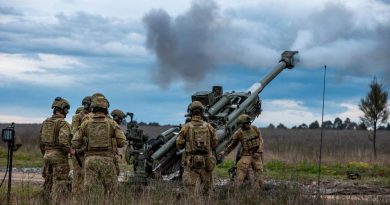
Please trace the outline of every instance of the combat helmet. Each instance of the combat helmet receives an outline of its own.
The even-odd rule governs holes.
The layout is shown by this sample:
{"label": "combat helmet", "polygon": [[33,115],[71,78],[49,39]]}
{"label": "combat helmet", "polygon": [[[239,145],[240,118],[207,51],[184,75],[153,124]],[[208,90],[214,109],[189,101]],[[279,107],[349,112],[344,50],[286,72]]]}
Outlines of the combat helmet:
{"label": "combat helmet", "polygon": [[52,109],[57,108],[61,109],[62,110],[63,110],[67,108],[68,109],[70,109],[70,105],[68,101],[65,99],[61,97],[56,97],[53,102],[52,105]]}
{"label": "combat helmet", "polygon": [[75,113],[76,114],[77,114],[83,111],[84,107],[78,107]]}
{"label": "combat helmet", "polygon": [[109,107],[109,102],[105,97],[103,94],[99,93],[96,93],[92,95],[91,106],[91,108],[101,108],[108,109]]}
{"label": "combat helmet", "polygon": [[90,106],[91,105],[92,97],[91,96],[87,96],[83,98],[82,103],[83,106],[86,105]]}
{"label": "combat helmet", "polygon": [[126,117],[125,113],[118,109],[114,109],[113,111],[112,109],[111,115],[114,119],[115,117],[116,116],[122,119]]}
{"label": "combat helmet", "polygon": [[192,111],[195,109],[201,109],[203,113],[204,110],[204,107],[202,103],[198,101],[193,101],[189,106],[189,110]]}
{"label": "combat helmet", "polygon": [[241,124],[250,123],[251,121],[251,119],[249,115],[245,114],[241,114],[239,117],[239,123]]}

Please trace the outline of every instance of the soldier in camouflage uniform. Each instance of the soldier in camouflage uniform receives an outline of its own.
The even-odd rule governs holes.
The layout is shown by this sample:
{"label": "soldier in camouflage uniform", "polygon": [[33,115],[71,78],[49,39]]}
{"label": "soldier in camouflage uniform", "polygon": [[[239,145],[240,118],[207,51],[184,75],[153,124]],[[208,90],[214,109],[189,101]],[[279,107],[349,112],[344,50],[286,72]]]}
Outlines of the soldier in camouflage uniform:
{"label": "soldier in camouflage uniform", "polygon": [[230,153],[238,144],[240,142],[242,146],[242,150],[240,159],[237,163],[237,173],[234,184],[235,188],[238,189],[242,184],[247,175],[249,169],[252,168],[253,169],[255,181],[254,182],[254,188],[261,188],[263,181],[262,177],[263,173],[263,164],[262,160],[263,148],[263,139],[261,135],[260,130],[256,127],[250,124],[251,120],[249,116],[245,114],[239,115],[239,122],[241,126],[233,135],[231,142],[225,150],[219,153],[222,157]]}
{"label": "soldier in camouflage uniform", "polygon": [[75,115],[76,113],[76,115],[84,110],[84,107],[78,107],[76,110]]}
{"label": "soldier in camouflage uniform", "polygon": [[[119,125],[121,125],[123,121],[126,116],[123,111],[122,111],[118,109],[114,109],[111,113],[111,115],[114,121]],[[118,163],[119,161],[122,157],[122,155],[120,154],[118,149],[116,149],[115,152],[116,154],[114,159],[116,160],[114,162],[116,169],[118,177],[120,173],[119,163]],[[114,141],[113,143],[115,143]]]}
{"label": "soldier in camouflage uniform", "polygon": [[[73,195],[77,195],[81,194],[83,186],[84,186],[84,151],[83,147],[81,148],[76,150],[77,153],[80,159],[82,166],[81,168],[78,163],[78,162],[74,156],[72,160],[73,168],[72,190]],[[86,96],[82,101],[82,109],[80,112],[73,116],[72,121],[71,129],[72,131],[72,136],[75,136],[85,116],[90,113],[91,100],[91,96]]]}
{"label": "soldier in camouflage uniform", "polygon": [[55,204],[59,204],[61,199],[66,193],[66,182],[69,170],[68,159],[68,154],[70,150],[71,131],[70,126],[64,119],[66,116],[70,107],[68,101],[60,97],[56,97],[52,105],[53,116],[43,121],[40,133],[39,139],[41,152],[44,154],[44,166],[42,175],[45,179],[44,186],[44,196],[45,200],[51,200]]}
{"label": "soldier in camouflage uniform", "polygon": [[201,190],[203,194],[211,194],[213,182],[212,173],[216,164],[216,160],[212,153],[212,149],[216,147],[217,141],[214,128],[208,123],[203,120],[204,105],[197,101],[193,101],[190,106],[190,112],[191,120],[182,127],[177,138],[176,143],[177,148],[180,149],[186,148],[183,154],[182,162],[184,169],[182,179],[184,186],[188,188],[191,193],[197,193]]}
{"label": "soldier in camouflage uniform", "polygon": [[[85,191],[89,194],[93,193],[113,199],[114,195],[116,194],[117,184],[117,177],[114,163],[115,151],[116,147],[122,147],[125,145],[126,139],[123,133],[116,122],[107,116],[108,112],[109,103],[105,96],[99,93],[97,93],[92,96],[92,101],[91,105],[92,111],[92,115],[82,123],[77,133],[72,140],[72,149],[80,149],[84,144],[86,145],[85,154],[85,182],[84,180]],[[113,143],[115,140],[115,146]]]}
{"label": "soldier in camouflage uniform", "polygon": [[123,121],[126,116],[124,112],[118,109],[114,109],[111,113],[111,115],[114,121],[119,125],[121,125]]}

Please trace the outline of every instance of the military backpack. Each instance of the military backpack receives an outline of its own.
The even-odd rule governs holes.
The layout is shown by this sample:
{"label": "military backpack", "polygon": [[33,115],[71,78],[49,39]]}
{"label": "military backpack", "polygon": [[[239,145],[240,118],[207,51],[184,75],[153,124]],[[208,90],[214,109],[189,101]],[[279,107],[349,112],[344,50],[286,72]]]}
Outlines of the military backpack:
{"label": "military backpack", "polygon": [[110,124],[107,118],[103,118],[105,119],[103,120],[93,118],[87,126],[88,140],[88,150],[93,151],[102,151],[112,149],[112,142],[111,137],[112,135],[110,127]]}
{"label": "military backpack", "polygon": [[41,142],[44,144],[53,146],[58,145],[58,138],[60,129],[60,125],[62,121],[62,118],[47,118],[42,124],[41,138]]}

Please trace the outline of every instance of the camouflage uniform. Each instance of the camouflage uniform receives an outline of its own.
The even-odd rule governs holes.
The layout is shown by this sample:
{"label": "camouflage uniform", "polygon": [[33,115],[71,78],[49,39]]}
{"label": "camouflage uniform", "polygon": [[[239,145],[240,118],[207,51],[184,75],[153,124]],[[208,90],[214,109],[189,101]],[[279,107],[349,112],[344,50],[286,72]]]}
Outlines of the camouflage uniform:
{"label": "camouflage uniform", "polygon": [[242,148],[241,156],[237,164],[237,173],[236,178],[234,184],[235,188],[239,188],[242,184],[246,177],[248,172],[252,167],[255,179],[254,183],[254,187],[257,188],[261,187],[263,182],[262,176],[263,174],[263,165],[262,161],[261,156],[263,152],[263,139],[261,135],[260,130],[256,127],[251,125],[249,130],[244,130],[240,128],[233,134],[232,141],[228,146],[224,152],[229,153],[239,144],[237,143],[241,142]]}
{"label": "camouflage uniform", "polygon": [[191,193],[197,193],[202,187],[202,194],[209,194],[212,190],[213,180],[212,173],[216,163],[216,159],[212,154],[212,148],[217,145],[217,140],[214,128],[208,123],[203,121],[202,116],[191,116],[191,121],[184,125],[180,131],[175,145],[179,148],[185,147],[185,151],[183,155],[182,161],[184,168],[184,170],[182,178],[184,186],[188,188]]}
{"label": "camouflage uniform", "polygon": [[[124,111],[118,110],[120,109],[116,109],[111,112],[111,115],[114,120],[118,125],[122,124],[123,120],[126,116],[123,112]],[[115,155],[114,162],[117,174],[118,177],[120,174],[119,160],[122,158],[121,154],[120,154],[118,149],[115,149]],[[118,147],[115,144],[115,139],[113,142],[114,147]]]}
{"label": "camouflage uniform", "polygon": [[[117,177],[114,162],[114,148],[111,142],[116,141],[117,147],[124,147],[126,139],[116,122],[103,113],[97,112],[89,116],[81,125],[78,133],[72,138],[72,147],[75,149],[79,149],[84,144],[86,144],[85,157],[85,179],[84,183],[85,189],[89,194],[93,192],[102,196],[102,194],[107,197],[112,197],[115,195],[117,187]],[[108,108],[108,102],[102,94],[96,97],[92,96],[92,107],[97,106],[106,109]]]}
{"label": "camouflage uniform", "polygon": [[[80,194],[84,185],[84,168],[85,164],[84,153],[84,149],[83,147],[75,151],[77,152],[81,162],[82,166],[83,167],[80,167],[76,158],[74,157],[72,158],[73,170],[72,189],[72,193],[75,194]],[[83,110],[74,116],[73,116],[72,120],[72,124],[71,128],[72,132],[72,136],[75,136],[84,118],[89,112],[88,110],[83,109]]]}
{"label": "camouflage uniform", "polygon": [[84,107],[78,107],[75,113],[76,114],[77,114],[83,111],[84,109]]}
{"label": "camouflage uniform", "polygon": [[54,114],[51,118],[47,118],[42,124],[40,135],[40,146],[41,150],[44,154],[44,166],[42,175],[45,179],[44,186],[44,191],[45,199],[51,199],[53,202],[53,204],[57,204],[61,201],[61,197],[65,196],[66,190],[66,182],[69,171],[68,158],[68,154],[70,147],[70,141],[71,133],[70,126],[64,119],[64,115]]}

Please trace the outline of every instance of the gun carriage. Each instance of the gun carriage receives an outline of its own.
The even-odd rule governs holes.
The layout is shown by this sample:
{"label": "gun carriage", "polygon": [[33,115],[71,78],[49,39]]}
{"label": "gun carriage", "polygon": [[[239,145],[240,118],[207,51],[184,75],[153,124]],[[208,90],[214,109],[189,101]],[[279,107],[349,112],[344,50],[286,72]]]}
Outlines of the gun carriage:
{"label": "gun carriage", "polygon": [[[221,161],[216,154],[223,150],[228,144],[231,139],[232,134],[239,128],[238,121],[239,114],[248,114],[252,121],[261,114],[261,102],[259,95],[266,86],[281,72],[285,69],[292,69],[295,65],[297,51],[284,51],[278,64],[274,69],[263,78],[251,86],[248,90],[241,92],[229,92],[223,93],[223,86],[213,86],[212,91],[202,91],[194,93],[191,98],[192,101],[200,101],[206,107],[204,115],[205,119],[214,126],[218,140],[218,145],[214,151],[219,164]],[[130,183],[147,184],[149,179],[154,178],[158,178],[164,175],[173,175],[178,176],[181,168],[181,161],[183,150],[177,150],[175,144],[178,133],[180,130],[180,126],[171,128],[165,131],[155,138],[143,142],[138,139],[143,138],[143,134],[135,124],[132,119],[128,125],[128,129],[126,135],[129,141],[136,139],[141,142],[140,146],[134,148],[133,152],[129,152],[134,158],[133,162],[134,166],[134,178],[133,176]]]}

